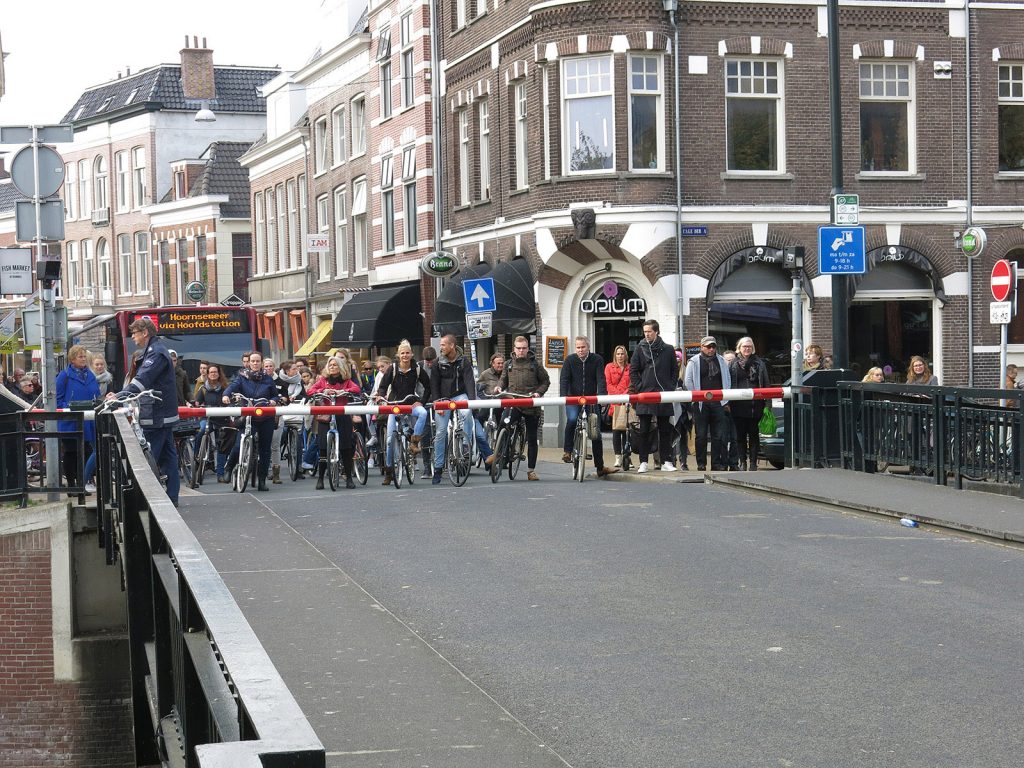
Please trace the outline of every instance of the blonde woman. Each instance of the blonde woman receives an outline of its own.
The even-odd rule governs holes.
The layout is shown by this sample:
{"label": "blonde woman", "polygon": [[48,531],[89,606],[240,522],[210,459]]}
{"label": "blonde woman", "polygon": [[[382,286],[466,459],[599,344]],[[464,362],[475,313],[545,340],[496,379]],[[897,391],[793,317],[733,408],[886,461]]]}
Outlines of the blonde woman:
{"label": "blonde woman", "polygon": [[[612,361],[606,364],[604,372],[608,394],[627,394],[630,382],[630,375],[628,353],[625,346],[619,344],[613,351]],[[616,468],[621,466],[624,437],[627,426],[627,419],[628,407],[621,405],[612,405],[611,410],[612,434]]]}
{"label": "blonde woman", "polygon": [[869,369],[861,381],[867,383],[884,383],[884,372],[881,368],[876,366]]}

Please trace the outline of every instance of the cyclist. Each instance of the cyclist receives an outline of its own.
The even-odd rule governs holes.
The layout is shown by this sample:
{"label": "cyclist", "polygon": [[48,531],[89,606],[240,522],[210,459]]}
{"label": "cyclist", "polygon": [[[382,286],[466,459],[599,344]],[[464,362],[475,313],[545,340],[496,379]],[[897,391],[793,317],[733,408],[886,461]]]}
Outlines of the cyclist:
{"label": "cyclist", "polygon": [[[480,373],[477,382],[477,394],[482,399],[486,399],[498,392],[502,391],[500,385],[501,376],[505,366],[505,357],[501,352],[495,352],[490,359],[490,367]],[[495,413],[496,409],[478,411],[476,415],[477,419],[486,425],[488,419],[492,417],[496,420],[500,413]]]}
{"label": "cyclist", "polygon": [[[232,395],[236,393],[250,399],[265,399],[272,404],[279,403],[279,391],[273,379],[264,372],[262,354],[253,350],[249,355],[248,370],[240,373],[225,389],[222,400],[223,404],[230,404]],[[271,460],[272,441],[275,427],[275,416],[259,416],[252,419],[252,425],[257,437],[258,450],[257,489],[262,492],[269,491],[266,482]],[[237,462],[241,436],[239,432],[225,472],[229,475]]]}
{"label": "cyclist", "polygon": [[[607,394],[607,388],[604,374],[605,364],[602,356],[591,352],[588,338],[584,336],[577,336],[574,343],[576,354],[567,357],[561,370],[560,383],[560,393],[564,397]],[[573,439],[577,421],[583,408],[577,405],[566,405],[566,415],[567,421],[563,438],[563,462],[570,464]],[[602,438],[591,440],[595,468],[599,477],[604,477],[618,471],[604,466]]]}
{"label": "cyclist", "polygon": [[[410,440],[410,451],[414,456],[421,452],[420,444],[426,424],[428,415],[421,402],[430,400],[430,380],[428,375],[413,359],[412,347],[408,340],[403,339],[399,344],[396,362],[385,371],[378,388],[377,401],[401,401],[410,396],[415,397],[412,414],[415,419],[413,434]],[[391,445],[391,437],[397,427],[398,419],[397,415],[389,415],[387,421],[385,444],[386,448],[386,464],[383,485],[391,485],[394,467]],[[417,393],[417,383],[422,388],[421,393]]]}
{"label": "cyclist", "polygon": [[[358,383],[352,379],[350,366],[347,360],[332,356],[325,363],[322,374],[313,385],[307,388],[307,395],[311,396],[326,390],[342,391],[358,395],[362,393]],[[353,445],[352,436],[353,426],[352,417],[348,415],[336,416],[337,422],[339,451],[341,456],[346,477],[346,489],[355,489],[353,478]],[[318,462],[319,471],[316,490],[324,490],[324,479],[327,468],[327,434],[330,429],[330,420],[317,416],[315,422],[317,443],[319,455],[322,460]]]}
{"label": "cyclist", "polygon": [[[518,393],[529,393],[533,397],[539,397],[547,391],[550,385],[550,378],[544,367],[538,364],[534,354],[529,348],[529,343],[526,337],[520,335],[515,338],[513,345],[513,355],[506,364],[500,378],[498,389],[488,394],[493,394],[497,391],[506,391]],[[536,470],[538,451],[538,441],[537,437],[541,407],[522,408],[522,415],[525,421],[527,444],[527,478],[531,481],[539,480]]]}
{"label": "cyclist", "polygon": [[[133,376],[118,395],[135,395],[150,388],[159,393],[160,401],[147,397],[140,400],[139,422],[152,453],[162,474],[166,476],[166,492],[171,502],[178,507],[180,484],[178,465],[179,461],[173,433],[173,426],[178,420],[178,409],[175,370],[169,351],[157,334],[155,323],[149,317],[139,317],[128,326],[133,342],[142,352]],[[115,393],[108,393],[107,399],[115,397]]]}
{"label": "cyclist", "polygon": [[[469,400],[469,393],[475,392],[475,382],[471,363],[459,352],[454,335],[448,334],[440,339],[440,353],[430,372],[430,391],[435,401],[453,400],[464,401]],[[450,411],[436,411],[436,419],[434,443],[434,469],[432,484],[437,485],[441,483],[446,456],[445,451],[445,442]],[[475,418],[471,418],[478,447],[485,459],[487,466],[494,462],[493,453],[486,440],[482,426]]]}

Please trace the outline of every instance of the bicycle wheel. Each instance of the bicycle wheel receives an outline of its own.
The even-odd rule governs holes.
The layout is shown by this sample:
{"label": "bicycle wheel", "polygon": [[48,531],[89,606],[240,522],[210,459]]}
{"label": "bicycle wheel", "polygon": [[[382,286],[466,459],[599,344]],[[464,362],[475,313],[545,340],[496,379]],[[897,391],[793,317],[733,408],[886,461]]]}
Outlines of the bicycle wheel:
{"label": "bicycle wheel", "polygon": [[[581,428],[578,424],[574,437],[573,450],[573,478],[579,482],[583,482],[585,474],[586,455],[587,450],[585,429]],[[585,414],[581,413],[579,419],[585,418]]]}
{"label": "bicycle wheel", "polygon": [[405,441],[403,441],[403,465],[405,473],[405,478],[410,486],[415,483],[415,458],[411,452],[405,445]]}
{"label": "bicycle wheel", "polygon": [[299,429],[289,429],[287,436],[287,443],[289,475],[293,481],[297,481],[302,473],[301,469],[303,448],[301,444],[301,435]]}
{"label": "bicycle wheel", "polygon": [[623,439],[621,459],[621,468],[622,472],[628,472],[631,467],[631,457],[632,449],[631,444],[628,438],[628,431]]}
{"label": "bicycle wheel", "polygon": [[327,433],[327,439],[324,459],[327,463],[326,472],[325,471],[329,486],[332,491],[336,491],[339,470],[338,463],[338,449],[337,434],[332,431]]}
{"label": "bicycle wheel", "polygon": [[209,452],[211,445],[211,436],[209,432],[205,430],[201,439],[198,453],[195,457],[191,476],[189,484],[192,489],[202,485],[205,472],[209,457]]}
{"label": "bicycle wheel", "polygon": [[239,493],[244,493],[250,481],[253,471],[253,467],[255,455],[252,435],[245,435],[242,439],[239,451],[238,463],[236,467],[238,478],[236,485]]}
{"label": "bicycle wheel", "polygon": [[464,485],[468,478],[469,470],[469,457],[461,429],[450,429],[446,441],[446,467],[450,482],[457,487]]}
{"label": "bicycle wheel", "polygon": [[392,466],[392,482],[396,490],[400,489],[405,471],[405,458],[404,443],[401,437],[398,428],[392,434],[391,442]]}
{"label": "bicycle wheel", "polygon": [[489,469],[489,473],[492,484],[497,482],[506,463],[506,445],[508,441],[508,433],[506,429],[502,427],[498,432],[493,445],[495,458]]}
{"label": "bicycle wheel", "polygon": [[353,470],[355,477],[354,479],[362,485],[366,485],[368,474],[368,468],[367,464],[368,460],[364,439],[360,432],[356,431],[352,435],[353,443]]}
{"label": "bicycle wheel", "polygon": [[179,474],[182,481],[189,482],[191,480],[195,463],[195,456],[191,436],[187,436],[178,441]]}
{"label": "bicycle wheel", "polygon": [[508,473],[510,480],[515,480],[521,465],[525,448],[525,427],[521,418],[513,432],[508,451]]}

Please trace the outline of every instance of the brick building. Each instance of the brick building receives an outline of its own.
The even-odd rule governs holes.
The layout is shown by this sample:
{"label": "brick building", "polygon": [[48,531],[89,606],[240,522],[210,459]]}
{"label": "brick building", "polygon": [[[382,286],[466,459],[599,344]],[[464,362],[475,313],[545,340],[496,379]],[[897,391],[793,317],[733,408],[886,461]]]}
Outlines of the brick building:
{"label": "brick building", "polygon": [[[532,273],[538,343],[550,336],[588,335],[606,357],[616,344],[636,345],[641,315],[659,319],[664,337],[676,342],[678,309],[683,308],[684,344],[710,331],[725,345],[750,334],[780,379],[789,368],[791,277],[781,266],[782,248],[802,244],[808,256],[802,279],[803,336],[831,346],[831,277],[817,273],[817,227],[829,223],[830,163],[827,20],[824,7],[795,4],[684,2],[678,8],[680,58],[675,60],[672,22],[660,3],[490,4],[456,0],[440,9],[444,66],[444,196],[449,216],[443,246],[497,277],[525,259]],[[851,281],[850,350],[854,366],[887,365],[899,376],[913,353],[928,357],[945,384],[968,382],[968,304],[972,303],[975,382],[993,384],[996,330],[987,323],[987,277],[993,259],[1024,255],[1021,67],[1024,20],[1010,3],[971,9],[914,2],[842,5],[839,16],[844,189],[859,194],[869,270]],[[673,73],[679,67],[682,169],[683,269],[676,265]],[[988,228],[989,246],[971,265],[954,240],[970,223]],[[1011,327],[1011,357],[1024,358],[1024,322]],[[968,182],[968,125],[971,129],[971,186]],[[971,56],[970,106],[968,110],[967,51]]]}

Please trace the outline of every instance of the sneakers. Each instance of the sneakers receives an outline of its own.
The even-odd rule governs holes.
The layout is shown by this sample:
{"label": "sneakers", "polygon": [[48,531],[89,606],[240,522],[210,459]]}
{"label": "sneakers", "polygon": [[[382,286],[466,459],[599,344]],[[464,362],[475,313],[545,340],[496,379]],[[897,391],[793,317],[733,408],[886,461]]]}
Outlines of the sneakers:
{"label": "sneakers", "polygon": [[84,485],[86,494],[94,494],[96,491],[96,486],[93,482],[88,482]]}
{"label": "sneakers", "polygon": [[615,456],[614,467],[618,468],[621,467],[622,458],[621,454],[616,454]]}
{"label": "sneakers", "polygon": [[663,472],[674,472],[678,471],[675,465],[671,462],[666,462],[662,464],[660,470]]}
{"label": "sneakers", "polygon": [[563,463],[572,463],[572,458],[570,452],[564,451],[562,457]]}
{"label": "sneakers", "polygon": [[315,466],[304,461],[301,464],[301,470],[306,471],[311,471],[315,469]]}
{"label": "sneakers", "polygon": [[539,477],[536,472],[531,470],[527,474],[527,481],[539,481]]}
{"label": "sneakers", "polygon": [[606,477],[610,475],[618,472],[618,470],[613,468],[603,467],[597,470],[597,476],[600,478]]}
{"label": "sneakers", "polygon": [[431,481],[431,485],[437,485],[441,484],[442,480],[442,474],[441,470],[435,469]]}
{"label": "sneakers", "polygon": [[637,468],[637,474],[647,473],[649,470],[648,462],[644,461],[640,462]]}

